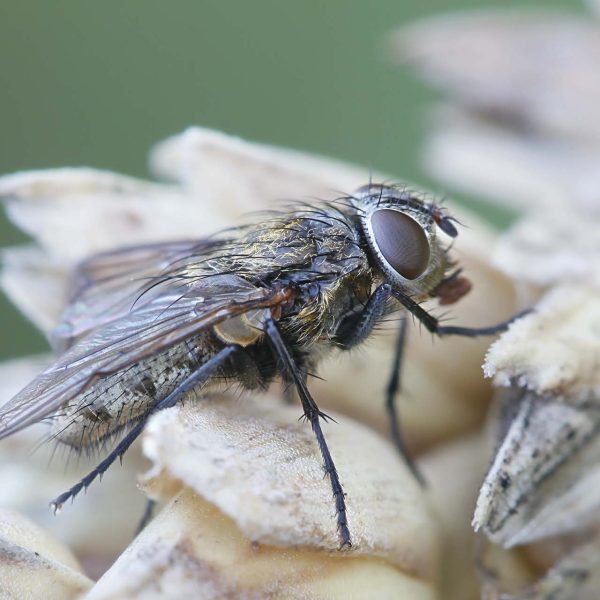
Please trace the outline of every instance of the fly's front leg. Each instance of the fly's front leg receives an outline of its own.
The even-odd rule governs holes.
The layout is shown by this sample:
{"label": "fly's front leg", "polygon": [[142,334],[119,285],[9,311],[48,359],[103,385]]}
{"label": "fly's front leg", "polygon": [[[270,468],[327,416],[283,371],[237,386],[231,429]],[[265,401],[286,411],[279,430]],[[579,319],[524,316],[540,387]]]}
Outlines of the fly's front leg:
{"label": "fly's front leg", "polygon": [[208,360],[182,382],[176,389],[163,399],[157,402],[146,415],[141,418],[101,463],[81,480],[67,491],[56,498],[51,504],[55,512],[59,511],[67,500],[73,499],[82,489],[86,489],[96,478],[101,476],[117,459],[121,459],[130,446],[141,433],[151,415],[159,411],[173,406],[190,391],[206,382],[240,347],[235,345],[228,345]]}
{"label": "fly's front leg", "polygon": [[340,539],[340,548],[352,545],[348,526],[346,513],[345,494],[341,485],[337,471],[321,429],[320,418],[328,419],[327,415],[321,412],[307,388],[304,375],[296,364],[283,339],[274,320],[270,319],[265,322],[264,328],[284,376],[293,381],[300,397],[303,406],[305,418],[309,421],[318,443],[322,458],[325,472],[329,477],[335,501],[337,526]]}
{"label": "fly's front leg", "polygon": [[393,290],[391,294],[412,314],[425,326],[428,331],[439,336],[455,335],[467,337],[473,337],[494,335],[506,331],[511,323],[523,316],[530,313],[532,309],[527,309],[507,320],[493,326],[482,328],[472,328],[457,326],[446,326],[440,325],[439,320],[425,310],[416,302],[410,297],[398,290]]}
{"label": "fly's front leg", "polygon": [[[402,319],[396,343],[391,375],[386,390],[386,406],[392,439],[399,453],[417,480],[423,485],[424,481],[415,464],[405,444],[399,424],[397,405],[397,395],[400,389],[400,382],[401,366],[406,338],[407,321]],[[380,319],[384,315],[388,300],[392,294],[392,287],[385,283],[377,287],[370,297],[363,310],[355,321],[352,328],[344,328],[337,339],[342,348],[347,350],[362,343],[369,336]]]}
{"label": "fly's front leg", "polygon": [[342,325],[336,335],[336,341],[344,350],[348,350],[360,344],[366,340],[372,332],[375,326],[384,314],[389,299],[391,295],[392,289],[390,285],[384,283],[377,287],[370,296],[364,308],[352,321],[350,325]]}

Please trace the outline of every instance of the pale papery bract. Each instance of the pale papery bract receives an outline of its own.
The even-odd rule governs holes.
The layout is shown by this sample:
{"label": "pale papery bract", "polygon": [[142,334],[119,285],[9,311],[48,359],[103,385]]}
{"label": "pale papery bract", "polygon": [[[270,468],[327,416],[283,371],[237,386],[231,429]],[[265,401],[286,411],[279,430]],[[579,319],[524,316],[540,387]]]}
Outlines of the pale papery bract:
{"label": "pale papery bract", "polygon": [[4,598],[45,598],[49,600],[61,600],[79,597],[93,586],[93,581],[84,574],[79,563],[67,547],[58,542],[28,519],[3,507],[0,511],[0,595]]}
{"label": "pale papery bract", "polygon": [[297,411],[277,400],[223,397],[206,399],[164,411],[151,419],[144,435],[144,452],[154,465],[141,482],[144,490],[167,505],[99,581],[86,598],[178,597],[193,590],[210,599],[224,596],[314,598],[344,597],[373,586],[374,577],[380,597],[434,598],[438,556],[438,528],[420,487],[392,448],[373,432],[346,418],[343,427],[326,428],[332,452],[338,457],[338,468],[344,476],[349,518],[353,524],[353,548],[343,552],[337,551],[338,537],[320,461],[310,432],[297,418]]}
{"label": "pale papery bract", "polygon": [[[499,419],[499,436],[493,461],[480,492],[474,524],[500,545],[513,546],[566,533],[561,551],[536,562],[538,570],[556,563],[538,583],[502,592],[502,577],[484,591],[493,599],[597,598],[600,564],[595,553],[598,518],[598,411],[597,358],[600,347],[598,323],[600,249],[597,232],[600,226],[600,180],[597,167],[600,150],[600,77],[596,65],[600,56],[600,23],[589,16],[551,11],[508,10],[504,11],[477,11],[425,20],[400,31],[396,40],[404,61],[412,64],[427,81],[440,88],[454,103],[436,112],[423,159],[432,175],[467,193],[509,206],[521,215],[499,240],[494,249],[493,263],[516,282],[526,298],[541,299],[533,314],[519,321],[491,347],[486,364],[487,374],[495,376],[496,384],[510,390]],[[545,554],[540,543],[526,549],[530,556]]]}

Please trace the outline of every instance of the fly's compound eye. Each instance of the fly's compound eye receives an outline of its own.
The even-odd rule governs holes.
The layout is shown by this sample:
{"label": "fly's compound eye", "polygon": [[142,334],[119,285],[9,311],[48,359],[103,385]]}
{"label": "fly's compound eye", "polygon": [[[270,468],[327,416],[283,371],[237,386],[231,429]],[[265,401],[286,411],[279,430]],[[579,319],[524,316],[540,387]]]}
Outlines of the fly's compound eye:
{"label": "fly's compound eye", "polygon": [[412,280],[416,279],[426,271],[430,258],[430,247],[428,239],[421,225],[405,213],[389,209],[382,209],[374,211],[370,218],[373,237],[378,250],[392,269],[405,279]]}

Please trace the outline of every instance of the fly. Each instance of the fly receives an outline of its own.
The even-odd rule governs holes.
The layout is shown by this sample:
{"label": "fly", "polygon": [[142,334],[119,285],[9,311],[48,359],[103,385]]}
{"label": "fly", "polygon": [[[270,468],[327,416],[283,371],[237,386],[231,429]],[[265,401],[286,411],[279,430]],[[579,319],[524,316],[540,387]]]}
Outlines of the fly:
{"label": "fly", "polygon": [[[54,363],[0,409],[0,439],[43,419],[51,421],[52,437],[78,450],[94,448],[115,440],[114,448],[96,468],[52,503],[56,510],[86,488],[126,451],[141,432],[150,416],[181,401],[192,390],[210,393],[234,381],[249,390],[266,388],[277,376],[296,387],[305,417],[314,433],[333,492],[341,547],[351,545],[344,491],[320,424],[329,417],[319,409],[307,386],[307,374],[315,372],[322,357],[331,352],[349,350],[367,339],[384,316],[403,307],[435,335],[488,336],[506,330],[509,321],[484,329],[444,326],[419,303],[434,296],[444,305],[455,302],[470,290],[470,282],[457,271],[438,235],[438,229],[454,239],[458,233],[452,217],[442,208],[399,186],[368,184],[349,196],[328,203],[295,205],[287,212],[273,212],[261,222],[227,231],[216,238],[130,247],[96,255],[81,264],[75,274],[71,299],[50,339],[59,356]],[[406,326],[404,319],[400,328],[386,400],[393,440],[415,474],[419,476],[405,449],[398,424],[395,401]]]}

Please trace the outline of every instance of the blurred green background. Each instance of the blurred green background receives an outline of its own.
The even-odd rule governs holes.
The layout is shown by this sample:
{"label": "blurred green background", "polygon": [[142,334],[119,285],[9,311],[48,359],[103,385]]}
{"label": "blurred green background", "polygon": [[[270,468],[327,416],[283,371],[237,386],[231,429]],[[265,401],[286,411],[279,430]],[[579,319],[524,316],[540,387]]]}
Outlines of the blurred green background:
{"label": "blurred green background", "polygon": [[[1,0],[0,5],[0,172],[70,165],[88,165],[145,177],[147,150],[153,143],[190,125],[201,124],[253,139],[302,149],[349,160],[439,189],[419,168],[419,146],[426,126],[425,113],[434,96],[405,70],[396,68],[386,58],[384,34],[420,16],[466,7],[523,6],[524,2],[473,2],[380,0],[375,2],[306,0],[294,2],[282,0],[175,0],[31,1]],[[6,300],[0,299],[0,359],[46,349],[46,343]],[[0,216],[0,246],[24,239]],[[570,6],[566,1],[545,1],[544,6]]]}

